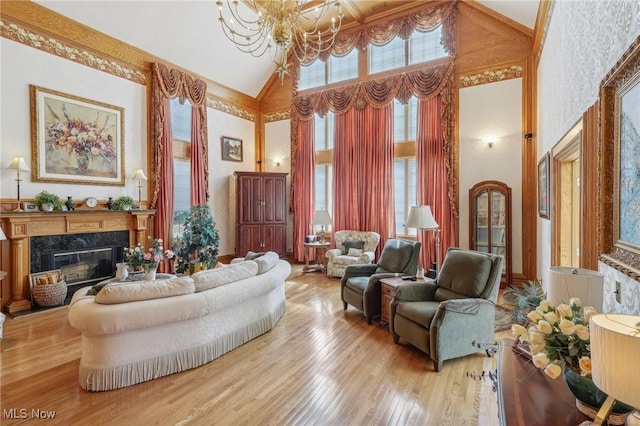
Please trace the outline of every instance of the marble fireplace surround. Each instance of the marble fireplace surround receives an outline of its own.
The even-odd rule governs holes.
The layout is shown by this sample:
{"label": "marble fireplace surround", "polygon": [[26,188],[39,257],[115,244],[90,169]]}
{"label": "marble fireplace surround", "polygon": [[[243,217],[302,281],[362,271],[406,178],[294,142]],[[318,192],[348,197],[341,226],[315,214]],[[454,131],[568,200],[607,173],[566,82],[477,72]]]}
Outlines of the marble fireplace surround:
{"label": "marble fireplace surround", "polygon": [[35,213],[15,212],[3,212],[0,218],[8,241],[4,242],[3,250],[8,249],[8,256],[3,252],[1,270],[9,272],[2,282],[2,310],[8,314],[31,309],[29,281],[29,274],[31,270],[31,250],[30,243],[31,237],[73,234],[101,233],[115,231],[129,231],[129,244],[134,245],[139,242],[145,244],[148,232],[155,210],[110,211],[106,210],[95,211],[91,210],[81,210],[73,212],[39,212]]}

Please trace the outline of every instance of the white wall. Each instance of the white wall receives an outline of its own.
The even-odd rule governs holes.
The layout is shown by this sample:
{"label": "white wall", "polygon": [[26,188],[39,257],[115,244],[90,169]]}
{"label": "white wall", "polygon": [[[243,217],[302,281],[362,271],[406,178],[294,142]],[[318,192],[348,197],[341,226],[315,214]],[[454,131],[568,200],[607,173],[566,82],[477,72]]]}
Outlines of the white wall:
{"label": "white wall", "polygon": [[[508,185],[512,191],[512,273],[522,273],[522,139],[522,79],[519,78],[461,89],[459,96],[460,111],[459,116],[460,159],[459,186],[459,225],[460,247],[469,248],[469,189],[479,182],[487,180],[498,180]],[[489,137],[498,138],[491,149],[483,140]]]}
{"label": "white wall", "polygon": [[[22,156],[30,167],[32,158],[31,141],[30,84],[124,108],[124,137],[126,186],[114,186],[88,185],[33,182],[30,173],[22,174],[21,199],[32,198],[43,189],[52,192],[65,199],[68,195],[81,200],[91,195],[99,199],[129,195],[137,199],[137,185],[131,178],[135,169],[147,167],[146,144],[147,138],[146,113],[146,88],[141,85],[12,41],[5,38],[0,38],[1,77],[0,142],[0,198],[16,198],[15,172],[6,169],[14,156]],[[145,190],[141,197],[146,198]]]}
{"label": "white wall", "polygon": [[[290,173],[287,177],[287,191],[286,198],[287,212],[289,208],[290,198],[291,172],[291,156],[290,151],[291,147],[290,126],[290,120],[283,120],[265,124],[265,171],[270,172],[279,172]],[[287,219],[287,237],[286,248],[287,252],[293,252],[293,215],[289,213]],[[277,162],[281,163],[278,166]]]}
{"label": "white wall", "polygon": [[[235,178],[233,174],[236,171],[255,171],[256,160],[255,153],[255,126],[253,122],[212,109],[208,107],[208,139],[209,181],[210,203],[220,238],[219,255],[231,255],[236,253],[236,236],[235,232],[236,208]],[[237,138],[243,140],[243,162],[222,161],[221,136]]]}
{"label": "white wall", "polygon": [[[640,34],[640,3],[636,1],[565,1],[555,2],[538,69],[538,120],[537,129],[538,159],[552,148],[598,98],[600,82],[620,57]],[[549,220],[538,219],[537,228],[537,273],[544,286],[548,279],[551,254],[551,224]],[[607,301],[611,296],[613,270],[604,264],[600,264],[600,270],[605,272],[605,311],[622,311],[622,306]],[[640,292],[639,282],[621,275],[623,297]],[[624,311],[640,313],[640,297],[635,297],[639,302],[634,307],[626,306]]]}

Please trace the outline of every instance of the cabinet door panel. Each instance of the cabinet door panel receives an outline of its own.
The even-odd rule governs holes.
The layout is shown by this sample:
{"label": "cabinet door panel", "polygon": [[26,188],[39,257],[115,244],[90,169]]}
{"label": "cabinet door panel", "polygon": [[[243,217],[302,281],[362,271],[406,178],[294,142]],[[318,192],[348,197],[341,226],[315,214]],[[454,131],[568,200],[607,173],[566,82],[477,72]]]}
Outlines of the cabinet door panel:
{"label": "cabinet door panel", "polygon": [[245,226],[239,228],[238,237],[238,248],[236,251],[238,257],[243,257],[249,251],[259,252],[264,251],[263,244],[264,244],[262,227],[258,225]]}
{"label": "cabinet door panel", "polygon": [[286,227],[282,225],[278,225],[268,226],[269,225],[263,227],[264,235],[264,251],[273,251],[277,253],[283,258],[286,254]]}
{"label": "cabinet door panel", "polygon": [[248,176],[239,178],[238,191],[238,207],[239,223],[259,223],[263,221],[264,186],[262,178],[258,177]]}
{"label": "cabinet door panel", "polygon": [[265,201],[264,212],[264,223],[282,223],[285,221],[286,207],[285,197],[286,191],[286,180],[282,177],[264,177],[264,197]]}

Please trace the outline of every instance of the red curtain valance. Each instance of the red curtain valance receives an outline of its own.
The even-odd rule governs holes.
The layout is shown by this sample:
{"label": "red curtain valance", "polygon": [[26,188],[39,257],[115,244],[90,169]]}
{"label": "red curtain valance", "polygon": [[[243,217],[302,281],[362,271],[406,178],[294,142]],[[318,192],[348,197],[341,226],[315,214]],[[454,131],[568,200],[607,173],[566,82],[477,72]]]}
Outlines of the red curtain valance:
{"label": "red curtain valance", "polygon": [[450,83],[453,72],[453,62],[435,67],[359,83],[339,88],[326,90],[312,94],[295,96],[292,100],[292,114],[301,120],[310,120],[316,112],[323,117],[330,110],[337,114],[343,113],[352,108],[362,111],[369,105],[378,108],[383,108],[396,98],[403,104],[407,102],[411,96],[415,96],[419,99],[425,99],[441,92],[446,84]]}
{"label": "red curtain valance", "polygon": [[443,24],[443,45],[451,57],[455,56],[454,48],[453,23],[455,9],[457,0],[453,0],[416,12],[411,12],[405,15],[380,23],[370,25],[358,30],[338,35],[330,48],[322,52],[314,54],[310,51],[301,63],[307,65],[313,62],[319,57],[324,62],[331,55],[340,57],[347,55],[355,47],[362,51],[370,44],[379,45],[384,45],[397,36],[407,40],[414,30],[425,32],[435,29],[438,25]]}

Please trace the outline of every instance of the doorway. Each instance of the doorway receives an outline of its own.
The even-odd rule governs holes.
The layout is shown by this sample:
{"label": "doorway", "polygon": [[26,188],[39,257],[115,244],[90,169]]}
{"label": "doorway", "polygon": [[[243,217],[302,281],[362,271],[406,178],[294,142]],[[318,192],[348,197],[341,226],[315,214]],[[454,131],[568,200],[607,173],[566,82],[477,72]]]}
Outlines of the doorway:
{"label": "doorway", "polygon": [[582,207],[580,186],[581,182],[581,147],[582,133],[581,124],[575,126],[552,151],[553,159],[552,163],[553,167],[552,173],[553,183],[553,202],[552,233],[553,238],[552,257],[551,265],[579,268],[581,264],[580,258],[581,254],[581,218]]}

